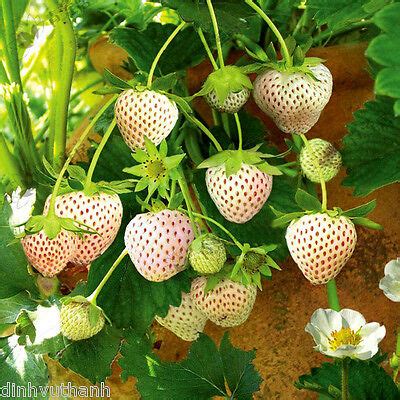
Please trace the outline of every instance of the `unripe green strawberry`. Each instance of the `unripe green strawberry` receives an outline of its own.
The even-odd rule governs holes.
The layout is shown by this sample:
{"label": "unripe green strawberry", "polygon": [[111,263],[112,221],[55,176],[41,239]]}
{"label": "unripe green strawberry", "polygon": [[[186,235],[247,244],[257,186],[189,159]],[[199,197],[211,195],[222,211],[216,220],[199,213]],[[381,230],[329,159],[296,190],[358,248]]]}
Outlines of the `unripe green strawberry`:
{"label": "unripe green strawberry", "polygon": [[[61,331],[64,336],[71,340],[76,341],[87,339],[95,335],[102,330],[105,323],[105,318],[103,312],[97,307],[88,302],[75,301],[71,301],[63,304],[60,311],[61,325]],[[92,308],[98,309],[97,314],[93,321],[91,321],[90,314]]]}
{"label": "unripe green strawberry", "polygon": [[320,182],[320,173],[316,165],[317,162],[325,182],[330,180],[338,174],[342,163],[341,155],[332,144],[322,139],[317,138],[309,141],[309,146],[304,146],[301,151],[300,156],[300,163],[302,171],[309,180],[316,183]]}
{"label": "unripe green strawberry", "polygon": [[194,270],[203,274],[212,274],[221,270],[225,263],[227,258],[224,244],[219,238],[212,234],[207,233],[195,239],[190,245],[188,255],[189,261]]}

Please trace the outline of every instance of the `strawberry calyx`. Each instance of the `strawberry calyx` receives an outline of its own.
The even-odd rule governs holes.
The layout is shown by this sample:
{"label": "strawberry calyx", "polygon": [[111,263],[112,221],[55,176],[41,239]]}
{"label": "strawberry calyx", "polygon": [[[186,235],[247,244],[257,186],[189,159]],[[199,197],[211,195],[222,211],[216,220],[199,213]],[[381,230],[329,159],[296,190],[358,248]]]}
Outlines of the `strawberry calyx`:
{"label": "strawberry calyx", "polygon": [[157,191],[162,198],[167,198],[171,180],[178,181],[181,177],[178,166],[185,157],[184,153],[167,156],[168,152],[168,146],[165,138],[160,144],[159,149],[145,136],[145,149],[138,149],[131,155],[138,164],[134,166],[122,169],[125,172],[131,174],[140,178],[135,185],[135,192],[139,192],[147,189],[149,198]]}
{"label": "strawberry calyx", "polygon": [[298,45],[292,36],[288,36],[285,40],[290,59],[290,63],[283,59],[278,60],[277,53],[272,41],[265,50],[260,46],[244,35],[236,35],[237,42],[241,48],[243,48],[252,59],[256,60],[256,62],[248,65],[243,69],[248,73],[253,72],[261,72],[267,70],[275,70],[284,73],[290,74],[299,73],[303,73],[315,80],[317,80],[310,68],[318,65],[324,62],[325,60],[315,57],[306,57],[306,53],[310,48],[312,44],[312,40],[309,40],[302,44]]}
{"label": "strawberry calyx", "polygon": [[95,326],[102,315],[111,325],[110,320],[104,312],[102,308],[97,305],[95,300],[92,301],[90,297],[85,297],[81,295],[77,295],[75,296],[67,296],[60,299],[61,303],[65,306],[69,304],[78,303],[82,304],[84,307],[88,307],[89,313],[88,312],[90,326]]}
{"label": "strawberry calyx", "polygon": [[226,150],[215,154],[198,165],[197,168],[210,168],[224,165],[226,176],[228,177],[238,172],[243,164],[252,165],[258,168],[260,171],[269,175],[282,175],[283,172],[280,170],[279,166],[273,166],[264,159],[280,157],[283,155],[278,155],[266,154],[257,150],[262,146],[260,144],[248,150]]}
{"label": "strawberry calyx", "polygon": [[94,230],[90,227],[82,222],[76,221],[70,218],[63,218],[56,216],[54,212],[50,212],[46,215],[37,215],[33,216],[26,222],[25,227],[25,235],[35,234],[43,230],[49,239],[53,239],[63,230],[69,231],[79,235],[88,234],[98,234],[98,232]]}
{"label": "strawberry calyx", "polygon": [[259,289],[262,290],[261,276],[269,277],[272,276],[271,268],[282,270],[279,266],[268,253],[276,249],[277,245],[273,244],[252,248],[247,242],[243,247],[242,253],[237,258],[230,275],[230,279],[237,281],[245,285],[256,284]]}
{"label": "strawberry calyx", "polygon": [[339,218],[343,216],[350,220],[355,224],[369,228],[378,230],[383,229],[381,225],[366,217],[370,213],[376,208],[376,199],[362,205],[355,207],[345,211],[338,207],[325,211],[322,209],[322,205],[318,198],[314,196],[302,189],[298,189],[295,196],[295,203],[303,210],[290,213],[285,213],[281,212],[270,205],[271,210],[275,214],[276,218],[272,221],[271,226],[275,228],[279,228],[287,226],[293,221],[298,219],[305,215],[320,214],[325,214],[332,218]]}
{"label": "strawberry calyx", "polygon": [[192,96],[192,98],[205,95],[214,91],[217,97],[218,105],[222,105],[230,93],[237,93],[245,89],[251,90],[253,88],[251,81],[247,75],[244,68],[233,65],[228,65],[220,68],[211,73],[207,78],[201,90]]}

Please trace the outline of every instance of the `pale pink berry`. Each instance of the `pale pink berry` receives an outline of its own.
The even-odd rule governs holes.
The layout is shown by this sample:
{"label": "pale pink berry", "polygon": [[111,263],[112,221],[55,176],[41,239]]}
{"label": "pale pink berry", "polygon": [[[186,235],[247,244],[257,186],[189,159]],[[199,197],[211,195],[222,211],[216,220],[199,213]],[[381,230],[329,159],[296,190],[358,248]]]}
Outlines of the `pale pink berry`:
{"label": "pale pink berry", "polygon": [[318,120],[322,111],[328,102],[332,92],[332,76],[328,68],[322,64],[309,68],[317,79],[314,79],[302,72],[290,73],[273,70],[269,70],[257,76],[254,85],[253,96],[259,108],[272,118],[280,130],[287,133],[294,133],[299,134],[308,132],[311,128]]}
{"label": "pale pink berry", "polygon": [[125,234],[125,245],[132,261],[139,273],[147,279],[156,282],[160,282],[168,279],[180,272],[185,268],[187,252],[190,244],[194,239],[194,233],[189,218],[184,214],[178,211],[165,209],[157,213],[151,212],[137,215],[131,220],[126,229]]}
{"label": "pale pink berry", "polygon": [[207,281],[207,277],[198,277],[192,283],[190,295],[197,309],[206,315],[211,321],[220,326],[225,327],[233,327],[244,323],[248,318],[253,308],[255,302],[257,291],[257,287],[252,284],[246,286],[238,282],[227,279],[223,279],[211,290],[205,293],[205,288]]}
{"label": "pale pink berry", "polygon": [[44,276],[49,277],[53,277],[64,269],[75,253],[76,249],[76,235],[70,232],[63,230],[61,230],[55,238],[49,239],[45,232],[42,230],[37,233],[25,236],[21,239],[21,243],[29,263],[40,273]]}
{"label": "pale pink berry", "polygon": [[166,96],[157,92],[148,90],[140,91],[130,89],[122,92],[119,96],[115,104],[115,115],[117,124],[123,138],[126,143],[133,151],[139,148],[145,148],[145,136],[156,145],[160,144],[162,140],[168,136],[174,127],[178,119],[178,109],[175,103]]}
{"label": "pale pink berry", "polygon": [[254,165],[242,164],[238,172],[227,177],[225,171],[225,165],[208,168],[206,174],[206,185],[211,198],[224,218],[231,222],[240,223],[245,223],[254,217],[261,209],[267,200],[271,192],[273,177],[261,171]]}
{"label": "pale pink berry", "polygon": [[323,212],[318,214],[306,215],[292,222],[287,229],[286,236],[286,240],[291,256],[307,279],[314,284],[324,284],[336,277],[347,262],[351,256],[355,248],[357,239],[356,231],[353,222],[344,216],[338,217],[331,217]]}
{"label": "pale pink berry", "polygon": [[[103,193],[87,196],[82,192],[73,192],[57,196],[55,206],[56,215],[62,218],[70,218],[87,226],[100,234],[83,234],[81,237],[77,236],[75,253],[71,260],[72,263],[79,266],[87,266],[100,256],[113,242],[117,234],[121,224],[123,210],[121,201],[117,194],[109,194]],[[46,214],[48,210],[50,198],[47,198],[44,210]],[[82,226],[83,229],[89,229],[86,227]]]}
{"label": "pale pink berry", "polygon": [[185,293],[182,293],[182,299],[181,303],[178,307],[170,306],[168,313],[164,318],[157,316],[155,317],[156,321],[182,339],[188,341],[193,341],[197,339],[199,335],[199,332],[203,332],[207,319],[207,317],[194,306],[189,294]]}

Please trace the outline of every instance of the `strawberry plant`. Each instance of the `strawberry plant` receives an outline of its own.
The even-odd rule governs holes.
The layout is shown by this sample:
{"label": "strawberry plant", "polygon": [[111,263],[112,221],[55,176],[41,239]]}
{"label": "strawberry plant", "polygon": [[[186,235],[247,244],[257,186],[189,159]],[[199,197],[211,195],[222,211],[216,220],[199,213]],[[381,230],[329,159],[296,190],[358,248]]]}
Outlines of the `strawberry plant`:
{"label": "strawberry plant", "polygon": [[[0,233],[2,248],[0,295],[0,389],[9,390],[9,384],[41,393],[27,397],[52,398],[47,388],[55,385],[54,365],[93,385],[112,384],[112,398],[125,398],[120,389],[129,384],[129,398],[160,399],[209,399],[292,398],[309,390],[321,399],[398,399],[400,338],[392,355],[384,353],[396,327],[367,321],[359,311],[348,308],[349,295],[339,299],[338,290],[352,284],[345,274],[366,245],[365,237],[386,227],[368,217],[371,212],[381,222],[382,187],[399,182],[399,126],[400,103],[398,23],[400,10],[397,0],[334,1],[176,0],[148,1],[44,0],[0,0],[0,78],[2,101],[0,128]],[[258,330],[278,341],[279,322],[265,318],[274,301],[296,295],[306,312],[291,306],[290,313],[304,325],[294,336],[301,337],[302,358],[321,364],[310,371],[286,349],[252,341]],[[380,297],[400,302],[399,259],[380,265]],[[366,55],[369,76],[353,68],[334,54],[355,45]],[[282,370],[278,373],[293,382],[291,389],[283,383],[274,396],[267,380],[286,358],[297,374]],[[364,196],[378,190],[370,200],[347,199],[340,184],[351,187],[355,196]],[[367,98],[356,98],[360,75],[371,88]],[[340,114],[341,106],[348,103],[354,115],[348,126]],[[265,347],[278,357],[278,367],[259,355]],[[328,308],[316,301],[320,288],[326,287]],[[356,284],[368,292],[379,288],[359,279]],[[333,143],[328,131],[338,125],[341,133]],[[313,348],[330,359],[326,363],[313,356]],[[289,308],[280,307],[284,322],[290,321]],[[25,398],[20,392],[6,393],[9,398]],[[372,249],[375,257],[386,252],[380,247]],[[383,318],[372,303],[375,319]],[[310,294],[309,305],[299,292]],[[334,113],[328,108],[336,100]]]}

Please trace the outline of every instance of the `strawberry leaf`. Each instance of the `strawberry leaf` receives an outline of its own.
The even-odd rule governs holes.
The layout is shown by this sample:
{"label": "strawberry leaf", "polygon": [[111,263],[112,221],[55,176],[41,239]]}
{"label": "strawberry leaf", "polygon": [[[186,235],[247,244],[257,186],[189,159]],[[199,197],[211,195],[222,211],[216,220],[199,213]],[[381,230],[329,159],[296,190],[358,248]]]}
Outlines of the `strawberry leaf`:
{"label": "strawberry leaf", "polygon": [[393,117],[393,101],[388,98],[379,97],[375,100],[365,103],[364,108],[354,113],[355,120],[348,127],[349,133],[343,139],[344,146],[342,150],[343,162],[347,169],[347,176],[342,185],[354,187],[354,194],[358,196],[364,196],[381,187],[396,182],[400,182],[400,137],[399,133],[400,127],[400,117]]}
{"label": "strawberry leaf", "polygon": [[104,74],[104,78],[108,83],[117,88],[123,90],[127,89],[131,89],[132,87],[129,83],[123,80],[117,76],[107,69],[105,69]]}
{"label": "strawberry leaf", "polygon": [[33,276],[28,273],[28,263],[21,245],[19,241],[14,241],[14,236],[8,225],[8,220],[10,216],[10,207],[8,204],[4,204],[2,208],[0,208],[0,242],[5,246],[7,246],[7,250],[2,252],[2,261],[0,264],[0,274],[2,278],[0,281],[0,298],[3,299],[11,297],[23,291],[27,291],[34,297],[38,296],[38,290]]}
{"label": "strawberry leaf", "polygon": [[[349,390],[350,398],[355,399],[394,400],[399,398],[399,392],[391,377],[378,365],[372,361],[349,360]],[[335,363],[324,363],[318,368],[313,368],[310,374],[300,376],[295,385],[298,389],[303,389],[313,391],[327,396],[332,399],[331,395],[334,391],[340,394],[341,382],[341,365],[339,361]]]}
{"label": "strawberry leaf", "polygon": [[[123,370],[122,375],[124,379],[134,375],[137,379],[137,387],[143,399],[156,398],[160,400],[208,399],[216,396],[230,397],[240,399],[251,399],[254,392],[258,391],[261,383],[261,378],[252,363],[255,357],[255,351],[247,352],[233,347],[230,342],[228,334],[225,334],[221,342],[219,349],[209,337],[203,334],[191,346],[187,358],[179,363],[161,361],[151,350],[151,343],[147,340],[138,336],[131,332],[127,337],[121,349],[122,358],[119,362]],[[229,388],[229,396],[226,389],[225,382]]]}
{"label": "strawberry leaf", "polygon": [[322,205],[319,199],[308,193],[304,190],[302,189],[298,189],[295,196],[295,200],[299,207],[306,211],[321,211],[322,209]]}

